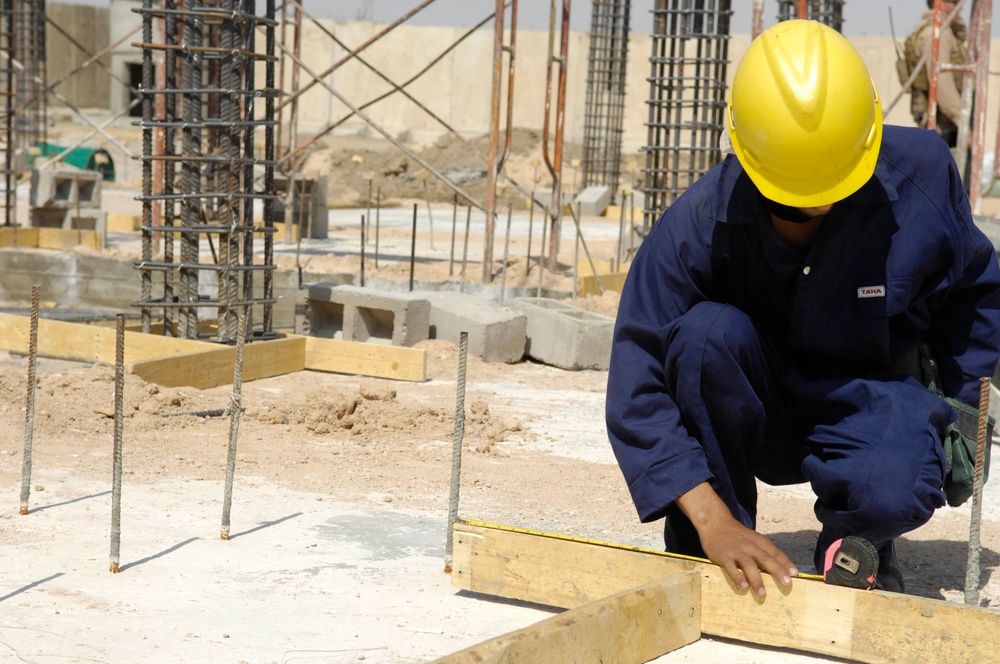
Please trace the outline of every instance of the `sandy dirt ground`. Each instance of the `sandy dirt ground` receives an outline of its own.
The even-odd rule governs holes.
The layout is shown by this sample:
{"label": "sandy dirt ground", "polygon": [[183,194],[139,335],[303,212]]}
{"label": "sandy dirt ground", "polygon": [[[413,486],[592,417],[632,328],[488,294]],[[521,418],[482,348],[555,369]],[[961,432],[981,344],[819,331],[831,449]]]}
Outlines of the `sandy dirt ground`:
{"label": "sandy dirt ground", "polygon": [[[198,414],[227,407],[231,386],[203,390],[159,387],[129,376],[125,382],[121,508],[120,573],[110,574],[114,392],[113,368],[45,359],[38,361],[29,514],[18,515],[24,456],[27,359],[0,351],[0,481],[8,506],[0,510],[0,661],[42,663],[93,662],[369,663],[408,664],[431,660],[554,615],[552,609],[457,591],[444,571],[459,353],[448,341],[421,342],[428,353],[428,382],[410,383],[307,371],[243,384],[229,541],[220,540],[230,419]],[[468,358],[459,514],[468,518],[651,548],[662,546],[661,524],[640,524],[607,442],[603,416],[606,371],[565,371],[537,363],[491,364]],[[925,597],[962,602],[970,511],[967,506],[945,510],[897,544],[909,592]],[[276,246],[275,263],[335,274],[359,272],[358,215],[364,211],[367,181],[363,170],[347,180],[337,197],[362,207],[332,210],[328,242]],[[807,570],[818,528],[808,487],[761,488],[760,527]],[[367,275],[400,281],[409,277],[410,207],[415,201],[425,212],[421,181],[410,163],[392,179],[412,189],[386,187],[390,196],[415,196],[383,211],[380,265],[367,247]],[[419,282],[459,281],[452,238],[450,194],[434,209],[435,243],[429,216],[421,216]],[[825,658],[706,638],[661,658],[668,662],[816,662]],[[988,483],[984,505],[981,605],[1000,610],[1000,481]],[[538,282],[538,229],[522,211],[516,214],[505,279],[510,288],[533,288]],[[617,219],[584,219],[584,235],[596,259],[606,261],[622,248]],[[585,257],[575,251],[572,225],[564,225],[557,270],[541,274],[546,290],[572,291],[572,265]],[[132,180],[105,187],[105,210],[137,213]],[[335,173],[366,147],[354,142],[312,160]],[[130,261],[138,256],[135,237],[112,233],[106,254]],[[469,283],[481,283],[482,231],[474,230],[469,243]],[[615,316],[617,295],[570,300],[590,311]],[[519,146],[515,165],[534,179],[534,157]],[[502,239],[494,251],[494,275],[502,274]]]}

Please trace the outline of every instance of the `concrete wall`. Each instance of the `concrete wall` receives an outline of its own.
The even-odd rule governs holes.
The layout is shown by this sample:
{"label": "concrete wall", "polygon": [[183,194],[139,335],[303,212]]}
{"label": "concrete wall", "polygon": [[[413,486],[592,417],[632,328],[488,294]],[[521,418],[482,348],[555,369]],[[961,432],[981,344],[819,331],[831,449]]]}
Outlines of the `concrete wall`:
{"label": "concrete wall", "polygon": [[[46,4],[46,15],[77,42],[94,54],[107,46],[109,30],[109,12],[106,8],[50,2]],[[55,88],[80,108],[107,108],[111,78],[106,71],[94,63],[75,74]],[[67,74],[91,58],[50,24],[46,33],[47,78],[50,85],[62,79]],[[99,61],[107,65],[111,58],[106,56]],[[51,97],[49,103],[54,106],[62,105]]]}

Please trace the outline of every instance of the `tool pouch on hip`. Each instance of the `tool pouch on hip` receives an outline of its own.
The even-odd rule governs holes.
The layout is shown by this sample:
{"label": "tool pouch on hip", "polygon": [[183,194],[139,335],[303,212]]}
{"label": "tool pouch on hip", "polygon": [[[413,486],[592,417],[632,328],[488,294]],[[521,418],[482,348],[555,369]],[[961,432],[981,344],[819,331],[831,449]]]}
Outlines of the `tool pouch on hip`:
{"label": "tool pouch on hip", "polygon": [[[958,413],[958,419],[947,427],[943,436],[944,451],[946,462],[946,469],[943,489],[946,495],[948,504],[954,507],[964,504],[972,495],[973,488],[979,421],[979,414],[977,409],[955,399],[944,396],[939,387],[939,376],[937,366],[926,344],[921,344],[919,351],[924,384],[934,393],[950,404]],[[984,483],[988,478],[992,433],[995,422],[994,418],[988,417],[987,423],[985,457],[983,476]]]}

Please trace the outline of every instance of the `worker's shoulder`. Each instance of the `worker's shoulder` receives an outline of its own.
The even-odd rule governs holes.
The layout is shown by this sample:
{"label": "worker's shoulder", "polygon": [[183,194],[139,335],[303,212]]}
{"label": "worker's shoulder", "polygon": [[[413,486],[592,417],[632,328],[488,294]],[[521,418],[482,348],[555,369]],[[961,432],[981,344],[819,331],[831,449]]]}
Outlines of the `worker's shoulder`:
{"label": "worker's shoulder", "polygon": [[946,170],[952,158],[950,150],[946,144],[935,131],[914,127],[908,127],[893,125],[884,125],[883,134],[879,158],[895,168],[912,176],[928,171],[939,172]]}

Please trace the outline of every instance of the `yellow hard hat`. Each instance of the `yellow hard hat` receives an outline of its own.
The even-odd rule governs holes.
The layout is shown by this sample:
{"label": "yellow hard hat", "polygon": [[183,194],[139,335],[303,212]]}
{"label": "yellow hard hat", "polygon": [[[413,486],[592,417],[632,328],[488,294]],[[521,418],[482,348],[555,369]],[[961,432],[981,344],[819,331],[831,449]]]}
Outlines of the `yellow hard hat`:
{"label": "yellow hard hat", "polygon": [[867,68],[859,54],[840,33],[816,21],[786,20],[764,31],[751,44],[735,72],[728,109],[728,130],[735,154],[755,185],[765,197],[792,207],[815,207],[834,203],[857,191],[873,174],[880,148],[883,122],[881,104]]}

